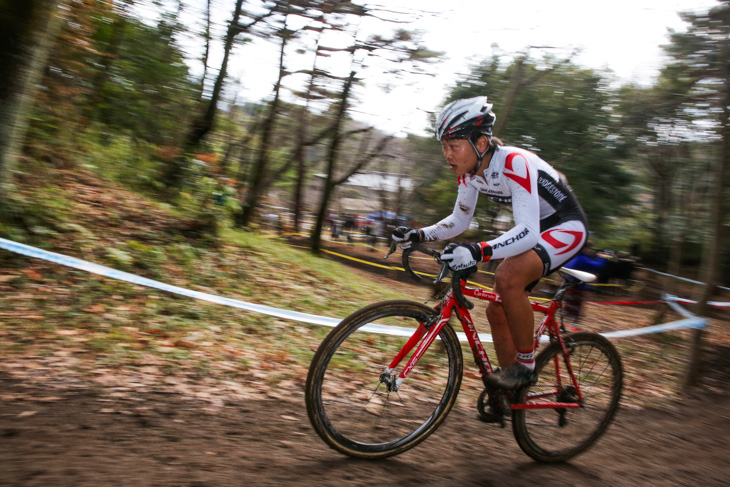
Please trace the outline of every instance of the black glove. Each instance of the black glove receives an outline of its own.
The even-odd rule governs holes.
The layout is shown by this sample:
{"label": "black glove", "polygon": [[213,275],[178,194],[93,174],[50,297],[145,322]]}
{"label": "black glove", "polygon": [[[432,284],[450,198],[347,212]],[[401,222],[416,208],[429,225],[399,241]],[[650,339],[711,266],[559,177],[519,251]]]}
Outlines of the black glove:
{"label": "black glove", "polygon": [[463,243],[459,244],[453,243],[446,246],[441,256],[441,260],[448,263],[450,269],[454,271],[464,270],[475,266],[480,262],[488,261],[492,255],[492,247],[485,243]]}
{"label": "black glove", "polygon": [[424,241],[425,237],[423,231],[407,227],[401,226],[394,229],[392,236],[392,240],[399,244],[401,249],[407,249],[411,247],[412,243],[419,243]]}

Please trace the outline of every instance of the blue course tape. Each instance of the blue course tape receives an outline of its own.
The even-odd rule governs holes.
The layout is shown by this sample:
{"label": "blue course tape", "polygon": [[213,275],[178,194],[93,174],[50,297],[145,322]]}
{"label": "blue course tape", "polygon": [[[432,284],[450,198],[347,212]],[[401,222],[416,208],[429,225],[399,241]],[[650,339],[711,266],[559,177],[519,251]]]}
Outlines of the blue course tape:
{"label": "blue course tape", "polygon": [[[187,289],[146,278],[76,258],[0,238],[0,248],[23,255],[55,263],[106,277],[210,302],[295,321],[333,327],[340,323],[341,319],[321,316],[298,312],[251,303]],[[692,315],[684,310],[683,315],[688,316],[686,319],[645,328],[604,333],[604,336],[618,338],[688,328],[704,328],[707,324],[706,320]],[[415,329],[382,325],[371,323],[360,329],[367,332],[410,337]],[[492,336],[485,333],[481,342],[492,342]],[[467,339],[464,333],[456,333],[461,341],[466,343]],[[672,306],[672,296],[668,296],[667,302]]]}
{"label": "blue course tape", "polygon": [[[290,320],[332,327],[340,323],[341,319],[320,316],[251,303],[187,289],[157,281],[86,261],[0,238],[0,248],[23,255],[51,262],[118,280],[153,288],[197,299]],[[404,336],[411,336],[415,329],[385,326],[372,323],[365,326],[360,330],[368,332]]]}

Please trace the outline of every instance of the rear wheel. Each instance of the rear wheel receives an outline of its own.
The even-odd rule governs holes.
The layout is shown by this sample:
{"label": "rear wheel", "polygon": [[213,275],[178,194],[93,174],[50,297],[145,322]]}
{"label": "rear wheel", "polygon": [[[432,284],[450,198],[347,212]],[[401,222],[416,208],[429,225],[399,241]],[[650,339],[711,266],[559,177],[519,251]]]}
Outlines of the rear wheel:
{"label": "rear wheel", "polygon": [[563,336],[570,353],[568,359],[575,375],[582,396],[581,400],[568,372],[567,362],[559,343],[552,343],[536,357],[536,365],[539,375],[538,382],[519,391],[516,398],[516,404],[537,405],[556,402],[578,404],[579,407],[520,409],[513,410],[513,430],[516,440],[523,451],[535,460],[552,463],[565,461],[589,448],[602,434],[613,418],[618,407],[621,394],[623,373],[620,357],[614,346],[603,336],[590,332],[577,332]]}
{"label": "rear wheel", "polygon": [[[408,450],[428,437],[443,421],[454,404],[460,387],[463,368],[463,360],[459,340],[448,322],[404,382],[395,390],[387,385],[401,372],[410,357],[404,357],[396,369],[384,376],[384,371],[401,349],[420,323],[434,321],[437,316],[433,309],[420,304],[406,301],[389,301],[369,306],[345,318],[323,341],[313,359],[307,379],[305,396],[308,414],[315,431],[334,449],[352,457],[375,459],[388,457]],[[378,330],[373,331],[373,322],[377,322]]]}

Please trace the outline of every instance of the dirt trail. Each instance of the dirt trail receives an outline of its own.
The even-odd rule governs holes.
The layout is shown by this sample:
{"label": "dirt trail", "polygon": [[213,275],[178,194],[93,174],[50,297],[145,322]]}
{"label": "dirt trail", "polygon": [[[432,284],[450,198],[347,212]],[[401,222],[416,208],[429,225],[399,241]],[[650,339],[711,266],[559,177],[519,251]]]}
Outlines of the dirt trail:
{"label": "dirt trail", "polygon": [[0,486],[235,486],[320,485],[325,486],[442,485],[485,486],[498,485],[625,486],[648,485],[726,485],[730,469],[726,454],[730,451],[730,396],[722,395],[691,399],[664,410],[621,409],[613,426],[593,449],[567,464],[554,466],[537,464],[520,452],[509,429],[480,423],[472,410],[455,409],[442,427],[423,444],[396,458],[376,462],[352,460],[331,450],[310,430],[301,391],[293,390],[284,400],[263,397],[248,401],[229,401],[217,406],[177,394],[141,393],[124,397],[104,389],[50,390],[0,376]]}

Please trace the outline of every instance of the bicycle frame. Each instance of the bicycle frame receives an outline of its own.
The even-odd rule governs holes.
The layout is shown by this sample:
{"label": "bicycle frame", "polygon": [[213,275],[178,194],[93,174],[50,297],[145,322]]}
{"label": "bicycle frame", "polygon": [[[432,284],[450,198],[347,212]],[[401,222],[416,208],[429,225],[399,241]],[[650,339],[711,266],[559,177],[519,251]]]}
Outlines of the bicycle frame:
{"label": "bicycle frame", "polygon": [[[490,380],[494,371],[486,351],[483,346],[468,309],[455,298],[453,291],[449,291],[442,301],[434,309],[440,312],[435,322],[421,323],[414,333],[383,373],[380,380],[389,382],[389,387],[393,387],[392,377],[389,375],[413,349],[418,344],[416,349],[395,382],[393,390],[397,390],[444,327],[454,312],[461,323],[482,378],[486,387],[495,387]],[[541,336],[547,331],[551,341],[556,340],[560,343],[568,372],[579,399],[578,403],[564,403],[550,402],[513,404],[511,409],[564,408],[578,408],[583,402],[583,396],[568,357],[569,352],[554,315],[560,306],[560,298],[566,287],[562,286],[558,291],[555,298],[546,305],[536,302],[531,302],[532,309],[545,315],[535,333],[534,349],[538,344]],[[464,295],[488,302],[501,302],[501,297],[496,293],[476,288],[468,288],[462,281],[461,288]],[[558,390],[563,388],[559,372],[560,364],[556,357],[555,363],[557,384],[555,390],[530,394],[529,399],[554,396]]]}

